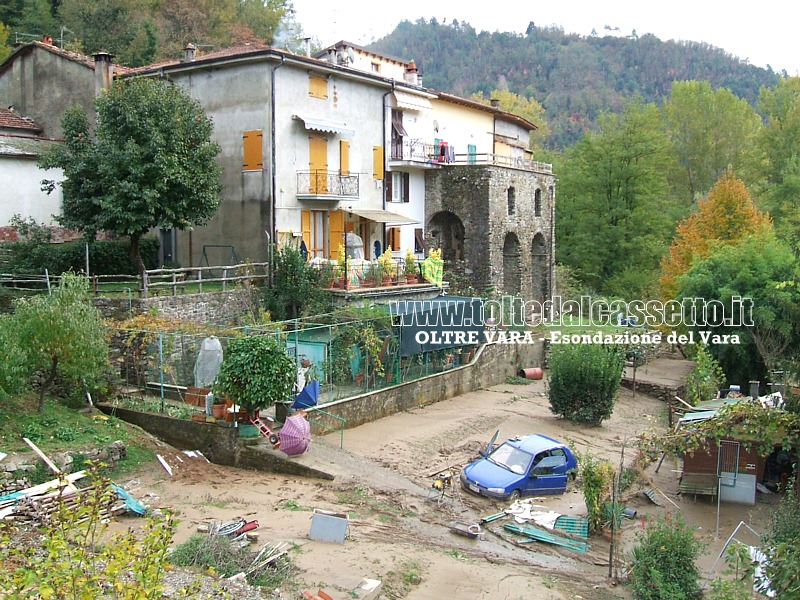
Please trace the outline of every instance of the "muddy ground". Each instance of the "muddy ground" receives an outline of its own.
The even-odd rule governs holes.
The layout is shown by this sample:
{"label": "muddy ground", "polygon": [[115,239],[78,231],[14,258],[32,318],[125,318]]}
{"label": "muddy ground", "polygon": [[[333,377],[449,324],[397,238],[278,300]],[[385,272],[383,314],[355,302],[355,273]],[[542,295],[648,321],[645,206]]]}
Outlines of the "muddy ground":
{"label": "muddy ground", "polygon": [[[519,545],[503,532],[501,520],[483,527],[481,538],[473,540],[452,533],[448,525],[457,520],[472,523],[503,510],[506,504],[466,494],[454,486],[439,502],[432,486],[437,471],[459,467],[476,457],[478,450],[498,430],[500,440],[519,434],[540,432],[573,444],[579,453],[588,451],[619,463],[623,446],[626,466],[635,460],[635,437],[647,428],[667,428],[667,408],[661,401],[623,389],[611,418],[598,428],[585,428],[559,419],[551,415],[544,381],[527,384],[502,384],[345,431],[343,451],[337,434],[313,440],[306,459],[327,465],[336,476],[333,481],[299,478],[222,467],[177,454],[175,450],[162,446],[163,454],[175,470],[170,478],[158,462],[144,466],[125,484],[149,505],[177,508],[181,519],[174,543],[188,539],[201,523],[242,517],[260,522],[258,544],[288,542],[293,549],[292,560],[302,569],[295,587],[282,590],[284,598],[299,598],[299,590],[323,588],[335,598],[353,598],[351,592],[364,577],[384,581],[384,598],[432,599],[451,598],[490,599],[602,599],[631,597],[624,584],[609,576],[609,541],[598,535],[590,538],[590,551],[581,553],[542,543]],[[645,484],[656,490],[660,506],[650,502],[636,485],[625,494],[625,506],[637,512],[636,518],[625,521],[614,573],[624,581],[631,546],[646,517],[680,512],[707,546],[699,562],[701,573],[708,573],[728,536],[741,520],[761,532],[778,496],[760,496],[756,506],[722,504],[717,537],[717,505],[708,498],[680,498],[674,463],[667,459],[656,474],[650,465]],[[313,508],[345,512],[350,516],[349,535],[343,545],[309,540]],[[583,496],[572,482],[564,495],[544,498],[538,503],[563,514],[586,515]],[[658,360],[636,376],[664,380],[682,376],[689,367],[681,361]],[[118,526],[136,525],[125,518]]]}

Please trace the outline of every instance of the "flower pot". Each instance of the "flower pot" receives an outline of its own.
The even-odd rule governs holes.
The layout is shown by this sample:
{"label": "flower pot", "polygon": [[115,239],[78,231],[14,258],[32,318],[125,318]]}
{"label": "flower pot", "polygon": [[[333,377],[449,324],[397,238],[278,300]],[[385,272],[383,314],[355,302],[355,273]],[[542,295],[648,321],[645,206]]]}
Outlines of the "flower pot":
{"label": "flower pot", "polygon": [[226,408],[227,408],[226,404],[214,404],[212,407],[212,413],[215,419],[224,419],[226,415]]}
{"label": "flower pot", "polygon": [[417,282],[417,275],[406,275],[406,283],[409,284],[416,284]]}
{"label": "flower pot", "polygon": [[390,276],[384,276],[382,279],[382,286],[390,286],[392,283],[392,277]]}

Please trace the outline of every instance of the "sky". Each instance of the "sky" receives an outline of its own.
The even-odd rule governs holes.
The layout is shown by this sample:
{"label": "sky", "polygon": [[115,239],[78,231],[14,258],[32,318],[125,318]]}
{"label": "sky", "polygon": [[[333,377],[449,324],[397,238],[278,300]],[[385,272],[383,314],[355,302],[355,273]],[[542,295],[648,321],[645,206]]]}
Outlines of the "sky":
{"label": "sky", "polygon": [[400,21],[436,18],[440,23],[467,22],[476,30],[524,33],[531,20],[538,26],[559,25],[566,32],[589,36],[593,29],[601,36],[609,33],[606,26],[616,35],[630,35],[634,29],[639,36],[649,32],[664,41],[669,39],[702,42],[724,49],[728,53],[759,67],[770,65],[777,72],[784,70],[791,76],[800,75],[800,43],[797,36],[797,21],[790,16],[792,0],[764,0],[760,2],[737,0],[674,0],[656,3],[643,0],[559,0],[544,2],[498,0],[496,5],[489,0],[382,0],[292,0],[297,21],[305,33],[325,47],[343,39],[358,45],[365,45],[390,33]]}

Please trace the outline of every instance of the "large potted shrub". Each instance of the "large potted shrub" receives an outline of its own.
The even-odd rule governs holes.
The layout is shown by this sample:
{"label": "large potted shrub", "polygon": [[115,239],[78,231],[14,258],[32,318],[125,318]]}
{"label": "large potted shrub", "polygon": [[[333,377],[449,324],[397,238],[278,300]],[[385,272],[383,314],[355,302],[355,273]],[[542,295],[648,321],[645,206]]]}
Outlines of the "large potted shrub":
{"label": "large potted shrub", "polygon": [[229,341],[214,387],[214,395],[225,395],[236,405],[247,411],[252,418],[259,409],[265,409],[284,400],[290,395],[296,374],[295,362],[286,352],[284,347],[271,337],[263,336],[246,336]]}

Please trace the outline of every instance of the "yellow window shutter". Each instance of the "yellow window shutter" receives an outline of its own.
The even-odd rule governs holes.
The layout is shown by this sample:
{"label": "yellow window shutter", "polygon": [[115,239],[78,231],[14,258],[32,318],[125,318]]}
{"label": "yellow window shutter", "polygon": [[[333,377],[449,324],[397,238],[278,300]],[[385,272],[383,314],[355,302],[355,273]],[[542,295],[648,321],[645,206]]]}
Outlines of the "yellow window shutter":
{"label": "yellow window shutter", "polygon": [[326,99],[328,97],[327,90],[327,78],[314,75],[309,75],[309,96],[322,99]]}
{"label": "yellow window shutter", "polygon": [[310,256],[310,253],[312,248],[311,241],[311,230],[312,216],[311,211],[307,210],[303,210],[301,213],[301,229],[302,239],[305,244]]}
{"label": "yellow window shutter", "polygon": [[373,146],[373,175],[374,179],[379,180],[384,179],[384,150],[383,146]]}
{"label": "yellow window shutter", "polygon": [[339,260],[343,258],[338,256],[338,248],[340,244],[344,245],[344,211],[330,211],[328,215],[329,231],[330,257],[333,259]]}
{"label": "yellow window shutter", "polygon": [[400,227],[392,227],[390,230],[390,237],[391,247],[393,251],[400,251]]}
{"label": "yellow window shutter", "polygon": [[244,153],[243,170],[259,170],[263,168],[263,148],[262,141],[263,135],[262,130],[252,130],[243,132],[243,147]]}
{"label": "yellow window shutter", "polygon": [[350,159],[349,154],[349,148],[350,146],[349,141],[344,140],[340,140],[340,175],[345,176],[350,175],[349,162]]}

